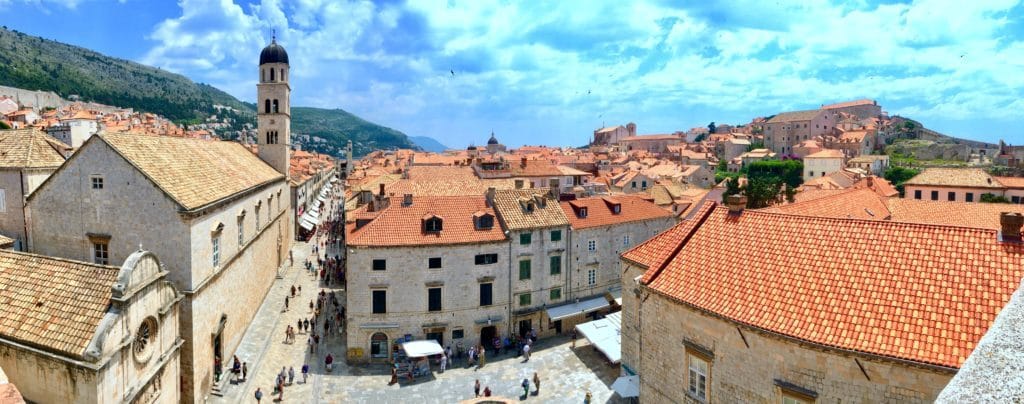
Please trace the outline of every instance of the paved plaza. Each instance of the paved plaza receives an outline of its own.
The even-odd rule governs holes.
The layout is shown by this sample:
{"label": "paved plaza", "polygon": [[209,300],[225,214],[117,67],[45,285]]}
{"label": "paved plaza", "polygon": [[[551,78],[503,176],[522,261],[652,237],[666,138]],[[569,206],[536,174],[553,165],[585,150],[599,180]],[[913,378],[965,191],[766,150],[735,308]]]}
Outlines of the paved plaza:
{"label": "paved plaza", "polygon": [[[248,365],[248,380],[225,383],[220,396],[210,397],[214,403],[255,402],[254,393],[259,386],[264,393],[263,402],[276,402],[277,396],[272,394],[275,377],[283,368],[293,367],[296,374],[295,383],[285,387],[283,401],[301,403],[453,403],[473,398],[473,382],[479,378],[482,387],[489,386],[494,396],[528,402],[583,403],[586,392],[592,393],[592,403],[627,402],[613,393],[609,387],[618,375],[618,367],[609,365],[603,356],[580,338],[574,350],[567,336],[538,341],[528,363],[510,353],[487,357],[486,365],[481,369],[465,368],[465,359],[441,374],[437,363],[432,363],[432,375],[390,385],[390,368],[384,365],[350,366],[345,364],[345,342],[342,335],[331,335],[319,348],[319,352],[311,354],[307,343],[308,333],[298,333],[294,343],[284,343],[287,325],[295,326],[298,320],[313,317],[308,305],[320,290],[337,293],[340,301],[344,303],[344,289],[340,287],[324,287],[318,279],[303,268],[304,261],[311,256],[313,243],[300,243],[293,246],[294,264],[282,271],[282,276],[271,289],[235,354]],[[531,382],[531,395],[524,397],[520,384],[523,378],[531,379],[535,371],[541,377],[541,390],[536,396]],[[301,293],[289,302],[289,309],[284,311],[284,301],[293,285],[302,289]],[[332,372],[326,372],[323,361],[328,352],[336,358]],[[302,383],[301,368],[304,362],[310,364],[310,375],[306,383]],[[230,367],[231,357],[226,357],[225,366]]]}

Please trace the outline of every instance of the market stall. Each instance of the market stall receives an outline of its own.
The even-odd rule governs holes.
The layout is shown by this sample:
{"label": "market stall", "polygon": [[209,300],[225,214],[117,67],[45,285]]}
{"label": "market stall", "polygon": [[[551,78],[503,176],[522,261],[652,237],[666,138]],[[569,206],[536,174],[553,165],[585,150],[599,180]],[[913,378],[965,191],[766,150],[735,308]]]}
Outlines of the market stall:
{"label": "market stall", "polygon": [[430,373],[430,357],[444,354],[444,350],[438,342],[434,340],[418,340],[412,341],[406,340],[400,343],[400,348],[395,354],[394,361],[398,372],[398,376],[410,379],[421,376],[424,376]]}

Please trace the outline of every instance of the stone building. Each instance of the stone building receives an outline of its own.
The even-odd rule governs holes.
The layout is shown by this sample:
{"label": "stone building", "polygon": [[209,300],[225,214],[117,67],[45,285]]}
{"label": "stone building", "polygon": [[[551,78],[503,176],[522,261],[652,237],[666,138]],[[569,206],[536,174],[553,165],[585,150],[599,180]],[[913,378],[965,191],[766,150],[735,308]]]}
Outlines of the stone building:
{"label": "stone building", "polygon": [[875,100],[864,99],[849,101],[826,105],[822,105],[821,110],[831,111],[837,113],[847,113],[859,119],[876,118],[882,116],[882,110]]}
{"label": "stone building", "polygon": [[313,231],[322,219],[320,215],[327,213],[320,210],[329,197],[328,188],[336,180],[337,166],[329,156],[300,151],[296,151],[290,156],[289,176],[290,194],[293,217],[295,236],[297,240],[304,234]]}
{"label": "stone building", "polygon": [[827,134],[831,134],[835,126],[836,113],[828,110],[810,110],[806,111],[784,112],[776,115],[764,124],[764,145],[774,153],[787,154],[793,154],[793,146],[798,146],[801,142],[814,139],[815,137]]}
{"label": "stone building", "polygon": [[549,321],[563,323],[561,329],[572,329],[577,323],[588,321],[591,313],[609,306],[613,300],[609,296],[621,296],[619,254],[673,226],[676,222],[673,214],[649,201],[637,196],[617,195],[613,196],[582,198],[559,203],[572,229],[568,234],[569,255],[570,259],[566,266],[567,302],[563,307],[556,305],[547,310]]}
{"label": "stone building", "polygon": [[179,335],[179,303],[181,297],[166,279],[168,272],[152,253],[139,250],[130,254],[120,268],[10,251],[0,251],[0,301],[4,301],[0,316],[0,367],[28,402],[51,403],[178,403],[180,399],[179,381],[180,349],[183,342]]}
{"label": "stone building", "polygon": [[796,216],[743,209],[743,197],[736,197],[728,208],[709,204],[673,228],[623,254],[622,364],[624,372],[638,374],[641,401],[654,402],[932,402],[955,374],[1024,278],[1024,247],[1019,238],[1024,216],[1007,214],[1001,217],[1001,230],[926,224]]}
{"label": "stone building", "polygon": [[559,205],[558,198],[547,189],[537,189],[488,191],[488,199],[493,201],[494,208],[502,225],[508,232],[510,284],[510,330],[522,336],[533,328],[540,334],[552,331],[544,317],[543,307],[565,301],[568,297],[568,253],[569,222]]}
{"label": "stone building", "polygon": [[482,196],[406,196],[399,200],[389,201],[382,209],[376,201],[349,214],[356,219],[347,228],[347,332],[348,360],[353,363],[386,362],[390,357],[393,342],[404,335],[438,340],[443,346],[461,344],[465,349],[497,336],[507,335],[509,300],[509,250],[503,230],[495,215],[494,207]]}
{"label": "stone building", "polygon": [[820,178],[832,173],[842,170],[845,166],[845,157],[844,153],[838,150],[826,149],[809,155],[804,157],[804,165],[803,180],[808,181],[815,178]]}
{"label": "stone building", "polygon": [[292,229],[288,176],[290,142],[287,55],[275,41],[261,52],[258,96],[268,108],[259,110],[258,158],[240,143],[112,133],[90,137],[76,153],[28,197],[29,251],[104,264],[124,261],[141,243],[166,261],[170,280],[184,296],[180,327],[183,340],[181,389],[183,402],[203,402],[212,391],[228,380],[214,363],[231,357],[290,250]]}
{"label": "stone building", "polygon": [[997,177],[992,176],[982,169],[978,168],[926,168],[916,176],[904,182],[905,197],[920,200],[974,202],[980,202],[982,194],[988,194],[1002,196],[1006,193],[1007,187],[999,181]]}
{"label": "stone building", "polygon": [[35,128],[0,131],[0,234],[14,240],[14,249],[23,250],[25,241],[27,240],[24,202],[26,196],[32,192],[64,162],[67,148],[58,141]]}
{"label": "stone building", "polygon": [[624,126],[622,125],[611,127],[605,127],[595,130],[592,143],[594,145],[613,145],[618,143],[622,139],[629,136],[636,136],[636,124],[631,122]]}

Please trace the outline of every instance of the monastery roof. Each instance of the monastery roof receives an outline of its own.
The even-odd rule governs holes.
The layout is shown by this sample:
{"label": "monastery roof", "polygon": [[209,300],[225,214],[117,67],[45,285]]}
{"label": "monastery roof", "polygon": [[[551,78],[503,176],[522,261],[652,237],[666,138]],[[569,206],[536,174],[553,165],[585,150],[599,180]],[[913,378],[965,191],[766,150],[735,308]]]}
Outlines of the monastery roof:
{"label": "monastery roof", "polygon": [[509,165],[512,176],[523,177],[548,177],[561,176],[562,172],[553,164],[549,160],[527,159],[524,167],[521,159],[509,161]]}
{"label": "monastery roof", "polygon": [[806,156],[805,158],[841,158],[845,157],[842,151],[833,149],[825,149]]}
{"label": "monastery roof", "polygon": [[104,134],[96,137],[108,144],[184,208],[191,210],[275,181],[284,179],[283,175],[261,160],[239,143],[224,141],[208,141],[184,138],[122,134]]}
{"label": "monastery roof", "polygon": [[[543,187],[538,189],[522,189],[500,190],[495,193],[494,202],[495,208],[508,230],[519,230],[569,225],[569,221],[563,213],[558,201],[547,197],[548,189]],[[533,212],[528,212],[526,208],[527,202],[534,201]],[[537,203],[543,200],[543,204]]]}
{"label": "monastery roof", "polygon": [[[610,197],[592,197],[576,199],[559,203],[573,229],[582,229],[654,219],[672,217],[671,213],[650,201],[638,196],[628,195],[617,195]],[[584,206],[587,210],[587,215],[583,218],[579,213]],[[617,204],[620,208],[620,213],[614,213],[612,208]]]}
{"label": "monastery roof", "polygon": [[897,221],[927,224],[959,226],[997,230],[1001,229],[999,216],[1001,212],[1011,212],[1024,213],[1024,205],[1014,204],[967,202],[954,202],[892,198],[887,201],[888,207],[892,214],[892,220]]}
{"label": "monastery roof", "polygon": [[466,195],[479,196],[484,194],[488,188],[503,189],[514,189],[514,180],[510,178],[488,179],[477,178],[471,167],[439,166],[412,166],[408,172],[408,178],[395,181],[386,186],[386,192],[396,195],[412,194],[416,196],[453,196]]}
{"label": "monastery roof", "polygon": [[595,131],[597,133],[607,133],[612,132],[620,128],[625,128],[621,125],[617,125],[619,126],[607,127],[601,128]]}
{"label": "monastery roof", "polygon": [[64,144],[36,128],[0,130],[0,168],[55,168],[60,166],[65,160],[59,150],[68,148]]}
{"label": "monastery roof", "polygon": [[834,109],[848,107],[864,105],[876,105],[875,100],[865,99],[836,103],[822,106],[821,109]]}
{"label": "monastery roof", "polygon": [[620,142],[641,141],[649,141],[672,140],[677,140],[681,141],[683,139],[679,136],[670,134],[647,134],[649,135],[644,135],[628,136],[621,139]]}
{"label": "monastery roof", "polygon": [[812,200],[770,207],[763,210],[770,212],[807,216],[835,218],[850,218],[870,220],[886,220],[890,218],[890,212],[884,201],[871,189],[864,188],[850,190]]}
{"label": "monastery roof", "polygon": [[655,292],[682,303],[751,326],[795,339],[825,346],[957,369],[966,359],[1024,277],[1024,245],[999,243],[996,231],[985,229],[788,215],[748,210],[736,216],[721,207],[711,211],[689,238],[669,248],[679,248],[662,270],[648,270],[641,281]]}
{"label": "monastery roof", "polygon": [[777,123],[801,121],[810,121],[822,112],[819,110],[807,110],[803,111],[781,112],[770,119],[767,123]]}
{"label": "monastery roof", "polygon": [[0,300],[3,308],[0,312],[0,336],[74,358],[82,358],[110,304],[112,288],[119,272],[118,268],[6,250],[0,250]]}
{"label": "monastery roof", "polygon": [[959,187],[990,188],[1002,188],[1002,185],[991,176],[983,170],[978,168],[926,168],[922,172],[905,182],[904,185],[942,186]]}
{"label": "monastery roof", "polygon": [[[353,224],[348,226],[348,244],[355,246],[384,247],[464,244],[494,242],[505,240],[503,229],[497,222],[489,229],[477,229],[474,220],[474,213],[482,211],[494,216],[494,210],[486,206],[484,196],[445,196],[413,197],[413,203],[408,206],[402,206],[402,198],[391,198],[389,206],[381,211],[373,220],[356,230]],[[442,217],[442,230],[437,232],[425,232],[421,221],[430,216]],[[365,215],[368,219],[374,216]]]}

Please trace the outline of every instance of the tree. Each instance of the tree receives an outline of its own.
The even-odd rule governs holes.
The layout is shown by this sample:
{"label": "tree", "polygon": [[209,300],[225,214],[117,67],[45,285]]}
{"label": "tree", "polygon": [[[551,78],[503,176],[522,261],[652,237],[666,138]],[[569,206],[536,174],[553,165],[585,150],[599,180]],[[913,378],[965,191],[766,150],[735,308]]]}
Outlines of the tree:
{"label": "tree", "polygon": [[703,133],[702,133],[700,134],[699,134],[695,137],[694,142],[697,143],[704,141],[707,137],[707,134]]}
{"label": "tree", "polygon": [[747,150],[748,152],[753,150],[756,149],[765,148],[764,143],[761,141],[755,141],[748,145]]}
{"label": "tree", "polygon": [[716,129],[715,121],[714,123],[713,121],[709,123],[708,128],[710,133],[715,133]]}
{"label": "tree", "polygon": [[919,174],[919,170],[895,166],[892,166],[884,171],[883,177],[895,186],[901,197],[904,196],[904,183],[908,180]]}
{"label": "tree", "polygon": [[1012,203],[1009,199],[1004,196],[999,195],[999,196],[995,195],[991,193],[985,193],[980,196],[980,202],[989,203]]}
{"label": "tree", "polygon": [[0,121],[0,130],[7,130],[12,129],[6,122]]}

